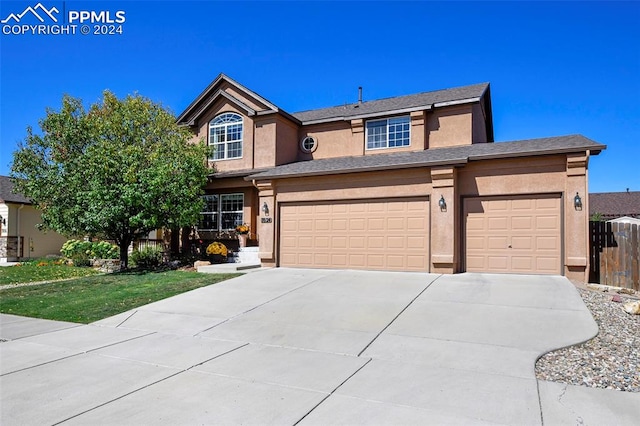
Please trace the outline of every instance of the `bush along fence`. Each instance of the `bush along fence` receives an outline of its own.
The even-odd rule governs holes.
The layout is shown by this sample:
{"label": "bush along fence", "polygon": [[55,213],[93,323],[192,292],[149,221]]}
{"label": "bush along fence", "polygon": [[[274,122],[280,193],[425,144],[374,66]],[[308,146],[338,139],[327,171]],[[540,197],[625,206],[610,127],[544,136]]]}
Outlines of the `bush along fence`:
{"label": "bush along fence", "polygon": [[632,289],[640,292],[640,225],[627,223],[603,222],[591,221],[589,225],[590,235],[590,268],[589,281],[607,285]]}

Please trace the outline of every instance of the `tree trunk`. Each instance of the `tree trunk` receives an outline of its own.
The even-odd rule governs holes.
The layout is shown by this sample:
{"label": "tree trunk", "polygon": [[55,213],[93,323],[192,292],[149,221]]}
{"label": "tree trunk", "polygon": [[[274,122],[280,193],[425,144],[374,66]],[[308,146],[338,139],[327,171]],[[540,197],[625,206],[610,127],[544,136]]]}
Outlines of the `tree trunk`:
{"label": "tree trunk", "polygon": [[120,270],[126,270],[128,267],[128,247],[130,243],[128,242],[121,242],[119,246],[120,250]]}
{"label": "tree trunk", "polygon": [[166,264],[170,261],[170,258],[172,237],[176,230],[165,228],[162,231],[162,262]]}

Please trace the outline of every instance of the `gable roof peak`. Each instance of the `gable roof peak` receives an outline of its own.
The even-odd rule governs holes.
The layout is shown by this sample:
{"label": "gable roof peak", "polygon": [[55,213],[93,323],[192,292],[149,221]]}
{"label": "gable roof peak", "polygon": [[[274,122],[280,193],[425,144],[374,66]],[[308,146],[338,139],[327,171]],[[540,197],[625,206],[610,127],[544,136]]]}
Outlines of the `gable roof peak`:
{"label": "gable roof peak", "polygon": [[[276,105],[260,95],[244,86],[223,73],[219,73],[218,75],[178,117],[176,121],[178,124],[187,125],[193,124],[195,121],[204,111],[203,105],[207,106],[212,104],[218,96],[221,96],[223,91],[219,87],[223,81],[252,98],[266,107],[266,112],[277,112],[282,111]],[[236,98],[232,98],[239,102]]]}

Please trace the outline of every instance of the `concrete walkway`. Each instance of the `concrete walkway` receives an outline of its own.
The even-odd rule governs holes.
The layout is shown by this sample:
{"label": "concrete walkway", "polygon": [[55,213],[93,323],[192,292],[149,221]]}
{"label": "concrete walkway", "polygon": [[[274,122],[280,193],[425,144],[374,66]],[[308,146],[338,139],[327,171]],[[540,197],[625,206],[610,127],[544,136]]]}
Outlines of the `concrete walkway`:
{"label": "concrete walkway", "polygon": [[443,276],[431,274],[280,269],[260,271],[148,305],[87,326],[4,315],[0,315],[0,338],[10,341],[0,343],[0,421],[1,425],[58,424],[354,424],[636,424],[640,415],[640,394],[601,390],[537,381],[534,374],[535,359],[549,350],[587,340],[597,333],[596,325],[572,284],[562,277],[467,274]]}

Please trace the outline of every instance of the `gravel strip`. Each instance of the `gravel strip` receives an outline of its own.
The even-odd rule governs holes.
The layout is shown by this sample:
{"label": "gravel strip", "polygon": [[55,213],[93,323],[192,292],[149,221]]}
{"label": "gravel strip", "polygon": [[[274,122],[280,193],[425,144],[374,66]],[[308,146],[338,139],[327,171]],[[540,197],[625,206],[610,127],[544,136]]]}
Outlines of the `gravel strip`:
{"label": "gravel strip", "polygon": [[536,364],[536,378],[543,380],[607,389],[612,389],[630,392],[640,392],[640,315],[628,315],[622,308],[622,303],[634,299],[620,294],[621,303],[612,301],[614,293],[603,293],[596,291],[578,288],[579,293],[590,311],[599,328],[599,333],[595,338],[582,344],[550,352],[541,357]]}

